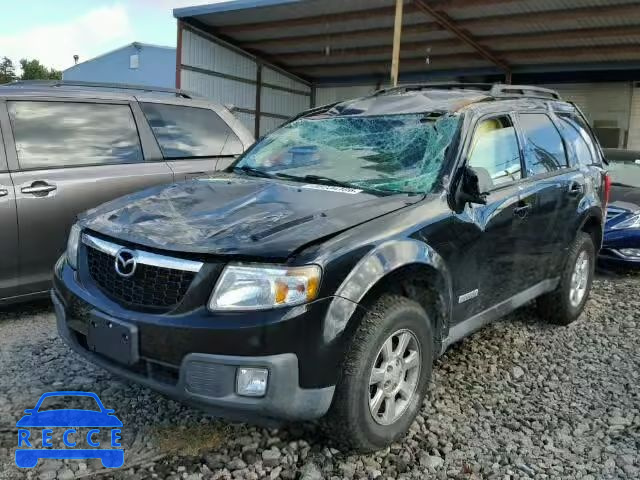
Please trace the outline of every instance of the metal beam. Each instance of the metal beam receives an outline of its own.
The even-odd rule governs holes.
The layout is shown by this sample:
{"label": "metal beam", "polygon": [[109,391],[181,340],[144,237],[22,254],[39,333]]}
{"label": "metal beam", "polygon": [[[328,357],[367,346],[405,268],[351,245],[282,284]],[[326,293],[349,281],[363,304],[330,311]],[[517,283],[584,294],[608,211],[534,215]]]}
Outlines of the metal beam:
{"label": "metal beam", "polygon": [[[585,48],[585,46],[544,48],[543,49],[507,50],[501,51],[501,55],[510,58],[512,64],[524,64],[523,60],[541,58],[547,63],[553,63],[553,59],[566,61],[566,59],[581,58],[597,55],[622,55],[634,57],[640,60],[640,48],[634,44],[629,45],[617,45],[597,46]],[[345,71],[360,70],[369,71],[373,70],[380,71],[388,70],[390,64],[388,60],[381,60],[377,61],[351,62],[327,64],[303,65],[292,67],[292,70],[302,69],[306,72],[314,72],[324,73],[331,70],[330,76],[336,75],[335,71]],[[458,54],[441,55],[441,59],[427,67],[423,57],[404,58],[402,62],[403,70],[407,67],[422,67],[426,74],[430,70],[438,70],[442,66],[463,68],[465,62],[479,59],[477,54],[462,53]]]}
{"label": "metal beam", "polygon": [[[588,28],[582,28],[539,33],[541,32],[476,36],[476,40],[482,44],[490,47],[496,51],[500,51],[503,45],[510,47],[517,42],[518,47],[544,48],[546,46],[556,46],[566,40],[585,39],[612,39],[636,35],[640,35],[640,25],[635,26]],[[430,54],[434,56],[453,53],[459,53],[459,47],[463,47],[464,52],[467,48],[456,38],[402,42],[401,49],[401,54],[418,51],[425,52],[427,46],[435,50]],[[347,48],[332,51],[329,56],[333,58],[346,58],[372,55],[389,56],[392,51],[389,44],[371,46]],[[327,53],[316,50],[307,50],[289,53],[275,54],[280,61],[285,64],[294,63],[300,60],[327,60]],[[450,49],[458,50],[452,53]]]}
{"label": "metal beam", "polygon": [[[574,23],[580,20],[587,20],[595,18],[602,19],[614,17],[630,17],[640,20],[640,7],[636,4],[612,5],[570,8],[513,14],[500,14],[466,19],[455,22],[459,27],[463,28],[519,26],[524,24],[539,23],[544,23],[547,28],[553,28],[554,22],[570,20]],[[387,27],[378,28],[355,30],[343,32],[316,34],[311,35],[303,34],[241,42],[237,43],[244,48],[250,48],[265,49],[294,43],[297,45],[318,42],[324,42],[338,40],[345,42],[358,39],[387,38],[391,37],[394,29]],[[403,33],[404,37],[422,33],[443,30],[436,22],[425,22],[417,24],[403,25]],[[233,26],[228,26],[228,35],[233,35],[235,31]],[[547,35],[547,32],[539,32],[538,35]],[[337,19],[331,21],[340,21],[341,17]]]}
{"label": "metal beam", "polygon": [[256,69],[256,83],[255,87],[256,91],[255,102],[254,129],[254,138],[260,138],[261,103],[262,85],[262,69],[263,67],[261,62],[257,62]]}
{"label": "metal beam", "polygon": [[[307,26],[330,23],[343,22],[357,20],[359,21],[384,17],[394,18],[395,10],[395,6],[381,7],[367,9],[342,12],[334,12],[327,14],[262,22],[257,22],[225,26],[220,27],[221,31],[232,33],[262,31],[266,30],[283,29],[294,27]],[[407,13],[411,13],[416,11],[415,7],[408,5]]]}
{"label": "metal beam", "polygon": [[[395,13],[395,7],[391,6],[339,12],[332,12],[327,14],[315,15],[304,17],[258,22],[243,23],[232,25],[218,27],[222,30],[227,29],[234,32],[249,32],[278,29],[291,27],[317,25],[321,24],[352,21],[353,20],[364,20],[383,17],[392,17]],[[465,8],[471,6],[482,6],[499,5],[511,3],[516,3],[522,0],[431,0],[430,3],[434,8],[447,9]],[[410,2],[405,6],[407,14],[417,12],[417,10]]]}
{"label": "metal beam", "polygon": [[503,70],[508,74],[510,67],[507,63],[500,59],[491,51],[477,42],[471,35],[462,29],[446,14],[436,10],[422,0],[413,0],[414,5],[420,10],[432,18],[438,23],[457,37],[463,42],[475,49],[482,57],[491,62]]}
{"label": "metal beam", "polygon": [[175,88],[180,90],[181,84],[181,74],[182,52],[182,35],[183,31],[182,24],[181,20],[177,20],[177,36],[176,55],[175,78]]}
{"label": "metal beam", "polygon": [[[347,41],[362,39],[384,38],[385,40],[392,36],[393,32],[393,28],[383,27],[370,29],[356,30],[328,34],[298,35],[287,36],[275,38],[268,38],[252,41],[247,41],[239,43],[245,48],[261,48],[266,49],[274,47],[315,43],[326,44],[329,42],[342,41]],[[434,22],[426,23],[407,25],[403,25],[403,35],[422,33],[433,31],[442,31],[443,29]],[[234,34],[231,30],[228,34]]]}
{"label": "metal beam", "polygon": [[395,87],[398,83],[398,76],[400,56],[400,48],[403,17],[403,6],[404,0],[396,0],[396,5],[394,23],[394,30],[392,52],[391,81],[391,85]]}

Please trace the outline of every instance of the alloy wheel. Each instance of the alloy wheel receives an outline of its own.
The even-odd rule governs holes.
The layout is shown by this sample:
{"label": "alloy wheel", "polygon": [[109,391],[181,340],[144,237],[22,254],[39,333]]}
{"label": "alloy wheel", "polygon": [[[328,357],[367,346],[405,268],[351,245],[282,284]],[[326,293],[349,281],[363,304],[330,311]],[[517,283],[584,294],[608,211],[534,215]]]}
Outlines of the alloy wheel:
{"label": "alloy wheel", "polygon": [[420,345],[415,335],[410,330],[402,329],[390,335],[384,342],[376,357],[370,373],[369,388],[369,409],[374,420],[381,425],[391,425],[402,416],[413,399],[416,392],[420,376],[421,362]]}
{"label": "alloy wheel", "polygon": [[570,302],[573,308],[578,307],[584,298],[587,290],[590,272],[590,261],[587,252],[584,250],[579,254],[575,264],[571,279],[570,288]]}

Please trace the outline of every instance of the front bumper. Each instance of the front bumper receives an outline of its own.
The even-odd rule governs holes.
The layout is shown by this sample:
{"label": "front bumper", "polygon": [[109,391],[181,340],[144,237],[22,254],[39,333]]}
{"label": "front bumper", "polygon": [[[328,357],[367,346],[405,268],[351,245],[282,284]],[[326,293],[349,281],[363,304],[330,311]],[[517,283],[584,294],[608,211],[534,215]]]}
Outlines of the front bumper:
{"label": "front bumper", "polygon": [[625,256],[617,249],[604,246],[598,255],[598,260],[601,264],[620,267],[633,268],[640,268],[640,258],[636,257]]}
{"label": "front bumper", "polygon": [[[308,420],[322,417],[330,407],[335,387],[331,380],[339,370],[330,366],[338,360],[338,342],[324,348],[317,344],[323,336],[313,334],[318,322],[323,316],[330,299],[296,310],[277,313],[280,318],[261,320],[252,314],[252,324],[237,314],[221,319],[209,313],[205,326],[203,317],[206,313],[201,310],[177,316],[147,314],[118,309],[116,304],[96,296],[81,285],[75,272],[63,261],[56,266],[52,295],[60,337],[77,353],[117,375],[144,385],[171,397],[206,410],[215,415],[236,420],[262,421],[279,420]],[[133,365],[127,365],[90,351],[87,344],[86,322],[92,312],[136,325],[139,329],[140,361]],[[248,397],[236,395],[236,368],[244,366],[265,368],[269,371],[267,391],[263,397]],[[230,328],[230,320],[236,324]]]}

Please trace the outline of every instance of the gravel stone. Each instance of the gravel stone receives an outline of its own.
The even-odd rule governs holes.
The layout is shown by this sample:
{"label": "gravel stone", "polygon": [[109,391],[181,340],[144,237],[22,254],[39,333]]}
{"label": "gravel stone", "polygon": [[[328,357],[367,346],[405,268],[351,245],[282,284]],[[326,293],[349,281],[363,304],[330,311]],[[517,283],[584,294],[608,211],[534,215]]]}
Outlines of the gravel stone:
{"label": "gravel stone", "polygon": [[600,275],[596,280],[585,312],[578,321],[567,327],[554,326],[537,317],[535,309],[528,305],[450,348],[434,365],[433,381],[421,411],[406,437],[385,450],[367,455],[355,455],[335,449],[321,434],[317,424],[298,423],[275,429],[227,422],[181,404],[134,383],[124,381],[81,359],[59,340],[51,307],[47,302],[8,307],[0,312],[0,480],[85,478],[95,471],[104,471],[99,459],[77,461],[41,460],[36,468],[25,472],[14,467],[17,431],[15,424],[26,408],[32,408],[42,392],[79,389],[97,392],[106,408],[114,408],[122,423],[122,441],[125,452],[125,467],[96,478],[124,479],[223,480],[416,479],[497,480],[574,478],[584,480],[640,479],[640,275],[630,275]]}
{"label": "gravel stone", "polygon": [[300,470],[301,476],[301,480],[320,480],[323,478],[322,473],[316,464],[312,462],[308,462]]}
{"label": "gravel stone", "polygon": [[277,447],[268,450],[264,450],[262,453],[263,464],[268,467],[274,467],[278,465],[282,455],[280,451]]}
{"label": "gravel stone", "polygon": [[240,458],[233,458],[227,465],[227,466],[231,471],[240,470],[246,468],[247,464]]}
{"label": "gravel stone", "polygon": [[516,366],[512,368],[512,374],[513,378],[517,380],[517,379],[521,378],[525,374],[524,370],[520,367],[518,366]]}

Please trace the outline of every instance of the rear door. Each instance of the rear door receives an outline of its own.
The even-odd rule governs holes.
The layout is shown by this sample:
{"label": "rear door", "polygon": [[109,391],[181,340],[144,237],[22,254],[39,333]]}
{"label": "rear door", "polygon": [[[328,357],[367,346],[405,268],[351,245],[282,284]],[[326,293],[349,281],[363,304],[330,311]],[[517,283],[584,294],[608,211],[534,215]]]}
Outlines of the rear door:
{"label": "rear door", "polygon": [[225,118],[210,108],[196,102],[187,106],[183,102],[170,104],[158,101],[140,99],[139,104],[154,134],[164,158],[173,172],[176,181],[204,176],[227,167],[244,151],[244,144],[232,127],[238,121],[231,115]]}
{"label": "rear door", "polygon": [[7,107],[13,135],[8,135],[7,154],[15,188],[20,241],[19,254],[22,293],[31,293],[48,289],[52,268],[57,258],[64,250],[69,229],[77,214],[111,199],[155,184],[170,183],[174,177],[164,160],[145,162],[140,136],[130,103],[126,101],[84,101],[53,99],[36,100],[7,100]]}
{"label": "rear door", "polygon": [[575,234],[575,218],[579,203],[583,196],[584,176],[578,169],[569,167],[564,141],[558,129],[547,112],[528,112],[518,114],[518,122],[523,139],[526,180],[522,184],[522,197],[528,199],[529,210],[526,228],[525,247],[522,254],[529,258],[528,262],[532,269],[527,273],[537,282],[544,280],[556,272],[558,264],[564,257],[564,253],[569,241],[569,236]]}
{"label": "rear door", "polygon": [[8,118],[6,114],[6,104],[0,99],[0,250],[2,257],[0,264],[0,299],[13,296],[19,294],[17,287],[19,283],[18,276],[18,229],[14,188],[6,159],[3,137],[3,130],[8,132]]}

